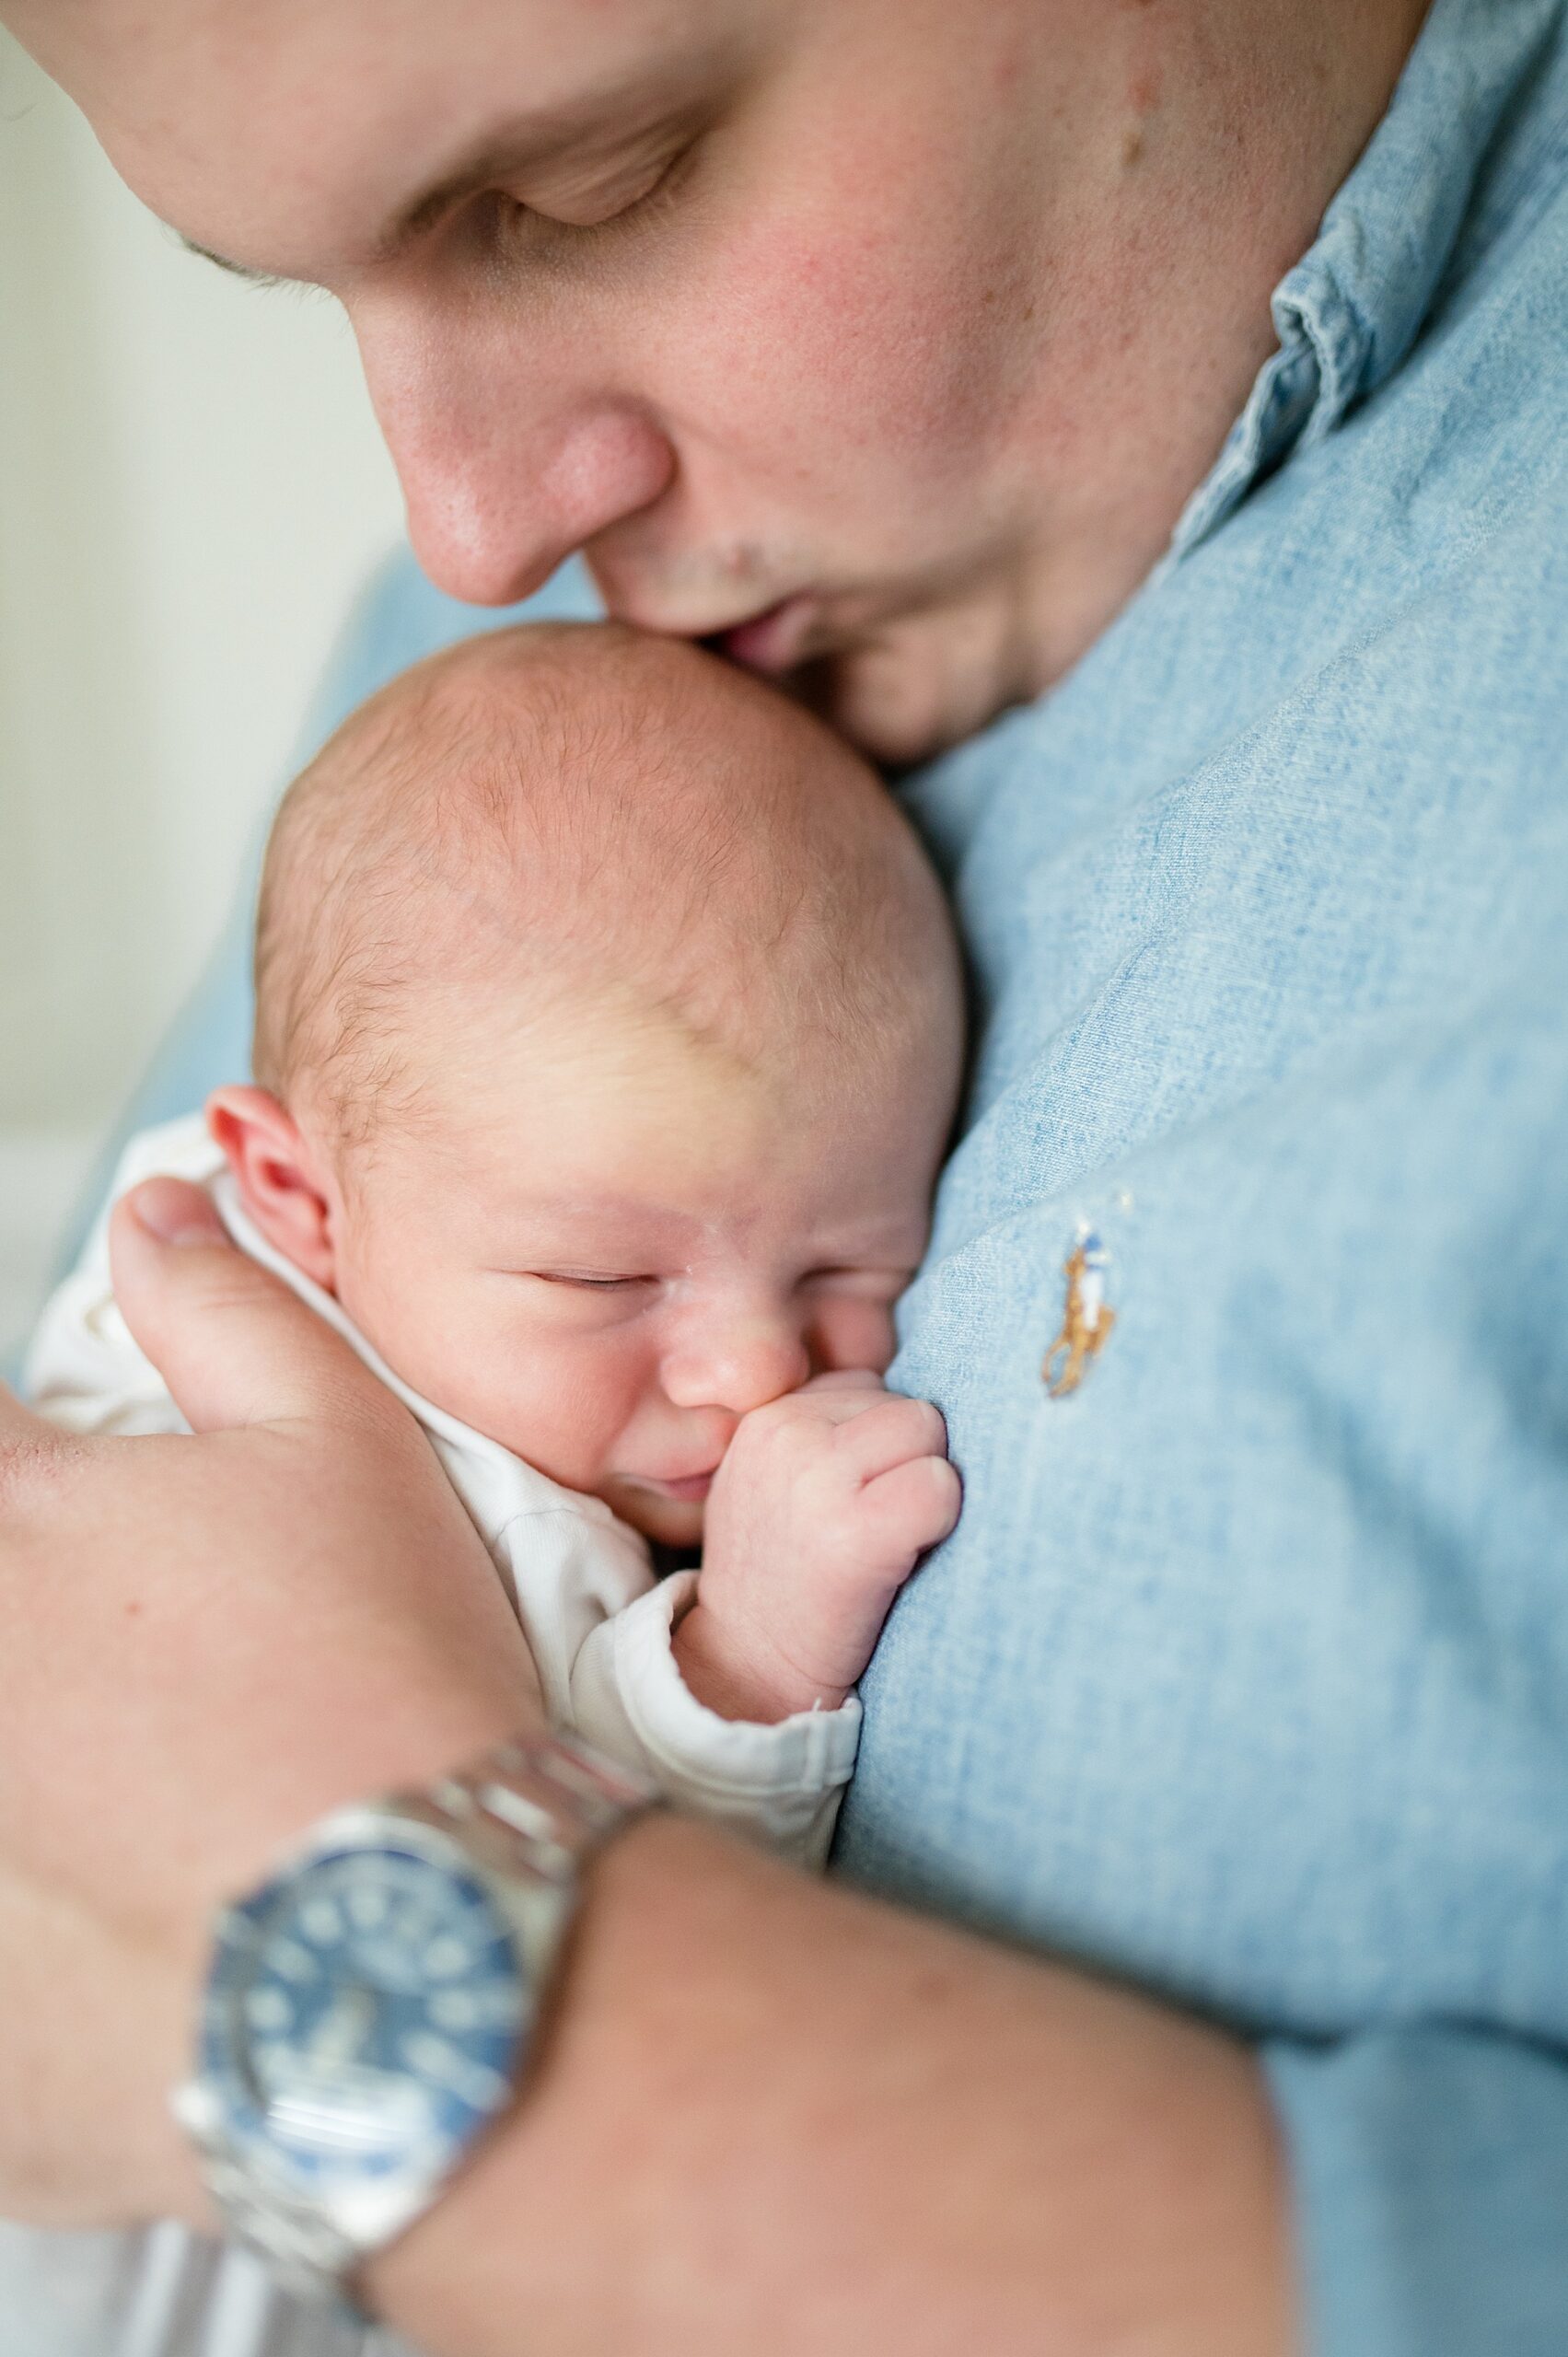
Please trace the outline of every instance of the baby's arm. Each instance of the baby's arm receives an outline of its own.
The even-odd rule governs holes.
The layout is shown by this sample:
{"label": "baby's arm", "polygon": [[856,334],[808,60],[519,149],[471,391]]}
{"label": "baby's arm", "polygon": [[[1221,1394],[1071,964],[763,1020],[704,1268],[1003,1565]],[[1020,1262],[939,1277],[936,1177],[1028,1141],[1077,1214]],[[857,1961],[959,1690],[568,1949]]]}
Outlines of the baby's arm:
{"label": "baby's arm", "polygon": [[819,1867],[828,1853],[839,1804],[854,1767],[861,1708],[853,1695],[835,1710],[807,1711],[768,1723],[723,1717],[693,1694],[677,1664],[673,1638],[692,1606],[698,1574],[685,1571],[658,1582],[593,1628],[573,1662],[566,1722],[610,1756],[647,1774],[669,1802],[804,1865]]}
{"label": "baby's arm", "polygon": [[691,1691],[725,1719],[768,1722],[842,1706],[865,1669],[895,1596],[923,1552],[949,1534],[961,1504],[958,1477],[946,1456],[946,1426],[934,1405],[889,1393],[870,1372],[826,1375],[744,1418],[715,1477],[706,1511],[703,1559],[694,1601],[674,1630],[674,1655]]}
{"label": "baby's arm", "polygon": [[811,1866],[824,1862],[858,1743],[860,1711],[853,1688],[867,1661],[892,1600],[921,1553],[952,1528],[959,1508],[958,1479],[945,1457],[945,1427],[935,1408],[889,1394],[871,1374],[826,1376],[743,1419],[708,1498],[703,1568],[654,1585],[600,1618],[576,1650],[570,1675],[569,1721],[605,1750],[648,1771],[669,1799]]}

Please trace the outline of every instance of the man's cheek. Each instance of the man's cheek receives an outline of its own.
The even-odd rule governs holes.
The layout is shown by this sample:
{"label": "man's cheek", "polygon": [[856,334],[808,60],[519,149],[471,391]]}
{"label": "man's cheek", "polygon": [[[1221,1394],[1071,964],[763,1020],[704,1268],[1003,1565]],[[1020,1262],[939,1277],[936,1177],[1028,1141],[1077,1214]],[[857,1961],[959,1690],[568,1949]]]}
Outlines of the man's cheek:
{"label": "man's cheek", "polygon": [[982,307],[933,266],[918,267],[889,229],[877,225],[836,225],[813,218],[768,226],[726,251],[726,273],[736,297],[708,311],[704,336],[709,398],[730,410],[738,435],[765,424],[773,459],[808,477],[819,472],[826,449],[840,462],[888,453],[948,472],[970,451],[984,402],[985,368],[974,339],[983,333]]}

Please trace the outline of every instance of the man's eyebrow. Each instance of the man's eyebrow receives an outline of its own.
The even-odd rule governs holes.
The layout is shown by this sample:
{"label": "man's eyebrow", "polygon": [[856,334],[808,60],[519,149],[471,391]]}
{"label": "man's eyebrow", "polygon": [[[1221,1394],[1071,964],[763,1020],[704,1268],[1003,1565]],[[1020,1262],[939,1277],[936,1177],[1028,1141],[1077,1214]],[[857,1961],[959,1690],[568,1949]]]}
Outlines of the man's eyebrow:
{"label": "man's eyebrow", "polygon": [[404,210],[378,243],[378,256],[388,260],[400,253],[464,200],[563,143],[559,138],[540,136],[520,125],[511,137],[498,136],[488,140]]}
{"label": "man's eyebrow", "polygon": [[[400,212],[374,245],[377,261],[393,260],[465,198],[519,170],[549,161],[587,137],[610,128],[629,136],[692,103],[695,87],[701,87],[701,61],[688,61],[678,75],[658,62],[645,63],[633,74],[552,104],[539,105],[502,127],[494,127],[434,183]],[[273,286],[303,283],[277,273],[253,269],[182,235],[186,250],[254,285]]]}
{"label": "man's eyebrow", "polygon": [[535,108],[501,129],[493,130],[399,215],[378,248],[383,258],[389,258],[413,241],[464,199],[524,168],[548,162],[588,135],[611,126],[629,136],[691,95],[686,75],[677,82],[656,67],[554,104]]}
{"label": "man's eyebrow", "polygon": [[401,252],[463,200],[529,166],[546,162],[587,133],[603,129],[608,116],[637,93],[627,89],[605,89],[592,97],[526,115],[503,132],[494,132],[400,214],[378,249],[386,258]]}
{"label": "man's eyebrow", "polygon": [[[588,99],[537,111],[503,132],[491,134],[437,181],[406,207],[375,243],[377,261],[393,260],[464,199],[529,165],[548,160],[587,133],[602,127],[606,117],[627,94],[610,90]],[[266,287],[300,283],[275,273],[251,268],[181,235],[185,250],[251,284]]]}

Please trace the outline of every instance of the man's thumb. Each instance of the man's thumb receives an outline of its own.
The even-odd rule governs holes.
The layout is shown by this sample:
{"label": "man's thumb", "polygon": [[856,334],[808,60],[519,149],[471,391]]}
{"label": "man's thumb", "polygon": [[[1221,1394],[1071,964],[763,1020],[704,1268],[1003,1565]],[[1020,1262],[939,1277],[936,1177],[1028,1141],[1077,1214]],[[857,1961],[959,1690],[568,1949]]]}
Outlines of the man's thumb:
{"label": "man's thumb", "polygon": [[110,1252],[115,1295],[135,1341],[162,1375],[185,1420],[198,1432],[343,1412],[353,1403],[388,1398],[348,1347],[282,1284],[232,1245],[207,1194],[185,1181],[165,1177],[148,1179],[119,1202],[110,1223]]}

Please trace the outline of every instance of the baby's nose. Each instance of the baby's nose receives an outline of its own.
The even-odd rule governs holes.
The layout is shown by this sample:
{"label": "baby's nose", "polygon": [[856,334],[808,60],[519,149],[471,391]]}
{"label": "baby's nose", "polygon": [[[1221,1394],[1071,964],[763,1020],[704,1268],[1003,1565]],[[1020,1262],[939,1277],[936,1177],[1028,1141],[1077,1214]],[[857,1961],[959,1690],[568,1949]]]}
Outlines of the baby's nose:
{"label": "baby's nose", "polygon": [[755,1317],[731,1319],[689,1331],[669,1353],[664,1368],[665,1390],[673,1403],[682,1407],[719,1407],[739,1416],[795,1388],[806,1381],[811,1370],[805,1340],[796,1326],[781,1320]]}

